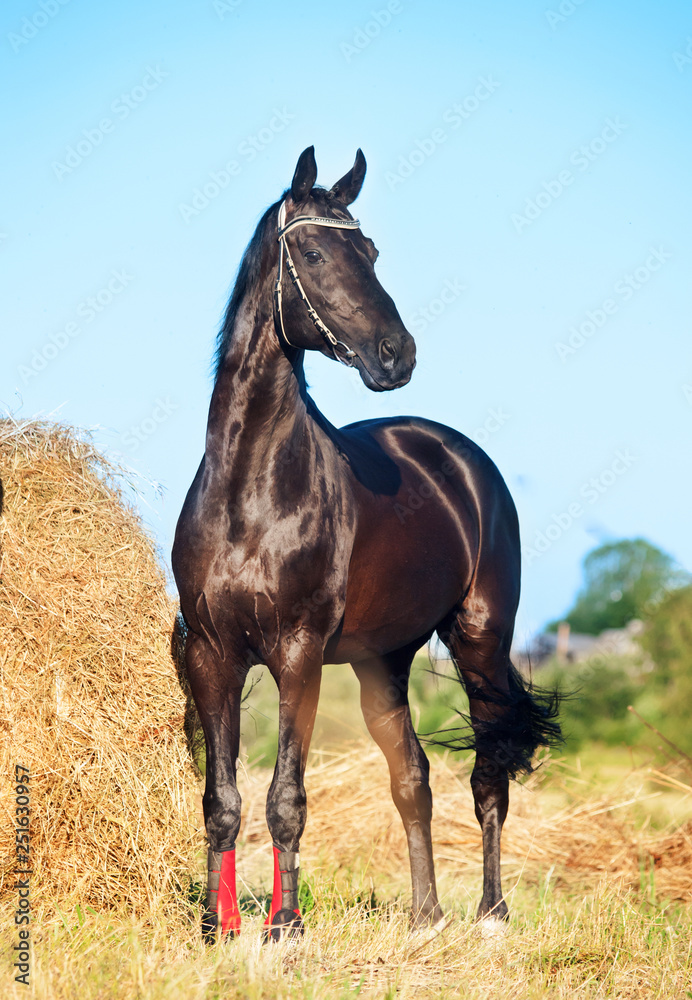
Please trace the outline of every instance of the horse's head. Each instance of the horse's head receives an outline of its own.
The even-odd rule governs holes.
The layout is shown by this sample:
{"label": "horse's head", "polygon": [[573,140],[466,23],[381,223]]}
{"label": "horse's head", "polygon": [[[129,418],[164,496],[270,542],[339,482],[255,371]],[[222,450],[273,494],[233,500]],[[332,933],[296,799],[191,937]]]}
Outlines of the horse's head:
{"label": "horse's head", "polygon": [[[279,211],[279,251],[280,261],[277,306],[279,329],[287,344],[300,349],[317,350],[357,368],[365,385],[375,391],[395,389],[408,383],[415,364],[415,342],[404,325],[393,301],[380,284],[374,266],[378,253],[372,241],[363,235],[347,208],[359,195],[367,165],[359,149],[353,167],[329,190],[315,187],[317,172],[313,146],[300,155],[290,189]],[[282,277],[283,266],[289,273]]]}

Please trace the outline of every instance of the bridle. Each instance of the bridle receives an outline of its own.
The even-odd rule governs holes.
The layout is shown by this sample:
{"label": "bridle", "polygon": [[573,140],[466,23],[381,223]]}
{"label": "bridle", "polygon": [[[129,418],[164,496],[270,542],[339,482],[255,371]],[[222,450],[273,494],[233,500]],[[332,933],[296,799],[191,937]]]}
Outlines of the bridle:
{"label": "bridle", "polygon": [[286,268],[299,296],[305,304],[310,318],[330,348],[336,360],[347,366],[352,367],[357,353],[337,338],[321,319],[311,304],[298,275],[286,241],[286,235],[293,229],[303,225],[312,225],[343,229],[356,229],[360,227],[360,220],[344,220],[325,217],[297,216],[286,224],[286,204],[283,200],[278,211],[278,241],[280,245],[277,277],[274,295],[275,306],[278,316],[281,335],[288,346],[299,349],[289,341],[285,331],[282,312],[282,285],[284,252],[286,257]]}

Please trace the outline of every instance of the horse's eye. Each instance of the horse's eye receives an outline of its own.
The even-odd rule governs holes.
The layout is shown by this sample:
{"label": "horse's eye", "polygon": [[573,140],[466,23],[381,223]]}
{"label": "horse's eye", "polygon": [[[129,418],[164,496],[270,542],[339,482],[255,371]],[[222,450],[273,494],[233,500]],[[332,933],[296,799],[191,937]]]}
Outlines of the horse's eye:
{"label": "horse's eye", "polygon": [[316,250],[307,250],[304,255],[305,259],[311,264],[318,264],[323,262],[323,258],[321,254]]}

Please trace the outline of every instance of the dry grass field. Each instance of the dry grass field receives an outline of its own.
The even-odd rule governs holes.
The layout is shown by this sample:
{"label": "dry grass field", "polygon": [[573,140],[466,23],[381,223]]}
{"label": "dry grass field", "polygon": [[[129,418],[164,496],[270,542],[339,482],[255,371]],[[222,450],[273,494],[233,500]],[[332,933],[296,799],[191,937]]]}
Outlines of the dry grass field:
{"label": "dry grass field", "polygon": [[[34,895],[32,996],[58,998],[264,998],[419,997],[522,998],[560,997],[688,998],[692,993],[690,917],[692,890],[692,826],[671,821],[673,829],[653,831],[641,813],[649,808],[659,824],[689,805],[689,791],[672,781],[673,789],[654,785],[647,770],[630,772],[616,792],[604,796],[598,786],[557,761],[515,791],[505,837],[504,880],[513,915],[504,937],[484,939],[472,919],[481,884],[481,854],[468,785],[468,767],[440,757],[433,760],[436,819],[434,833],[439,882],[449,922],[445,931],[430,940],[410,935],[407,916],[408,876],[403,836],[391,803],[378,750],[358,744],[339,754],[315,754],[309,772],[310,816],[302,848],[304,878],[302,896],[308,932],[298,946],[262,946],[261,924],[270,886],[270,847],[262,812],[270,771],[254,767],[242,775],[245,817],[238,853],[244,927],[240,939],[206,950],[200,942],[198,901],[202,891],[203,848],[200,828],[196,858],[190,857],[190,881],[171,894],[159,894],[155,909],[139,913],[123,899],[110,908],[80,904],[68,885],[46,887],[50,897],[64,896],[63,906],[44,904]],[[8,966],[13,934],[3,935],[3,952]],[[23,997],[23,987],[15,986],[7,995]],[[11,902],[2,906],[9,926]]]}
{"label": "dry grass field", "polygon": [[[260,930],[271,879],[271,847],[264,819],[264,799],[271,772],[253,744],[258,717],[272,716],[272,696],[264,679],[251,696],[244,732],[240,782],[245,812],[237,854],[244,924],[240,939],[204,949],[199,930],[204,861],[200,784],[189,753],[190,709],[169,649],[174,610],[154,548],[119,490],[115,471],[69,428],[0,422],[0,471],[5,497],[0,526],[0,716],[3,784],[0,790],[0,949],[6,997],[73,998],[275,998],[471,998],[608,997],[676,1000],[692,997],[692,769],[684,759],[651,752],[594,751],[582,759],[547,758],[533,776],[514,788],[504,839],[503,872],[512,917],[503,936],[484,938],[472,920],[481,887],[482,859],[468,780],[469,762],[438,753],[431,755],[435,813],[433,834],[441,898],[449,919],[445,930],[431,938],[410,935],[408,865],[402,828],[390,799],[387,774],[378,750],[363,739],[354,680],[348,668],[327,667],[315,744],[306,780],[310,812],[301,852],[306,935],[297,945],[262,946]],[[16,904],[12,775],[17,762],[31,769],[31,986],[13,981]]]}

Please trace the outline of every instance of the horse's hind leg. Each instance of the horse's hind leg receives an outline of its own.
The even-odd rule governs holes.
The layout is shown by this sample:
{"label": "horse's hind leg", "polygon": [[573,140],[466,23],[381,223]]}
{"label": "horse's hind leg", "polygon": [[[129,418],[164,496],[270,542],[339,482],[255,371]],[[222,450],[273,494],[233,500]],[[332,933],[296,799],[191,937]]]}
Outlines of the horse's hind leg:
{"label": "horse's hind leg", "polygon": [[504,921],[510,915],[502,893],[500,865],[500,840],[509,805],[509,774],[503,754],[501,728],[495,733],[496,720],[507,710],[497,701],[503,701],[501,694],[508,694],[509,646],[512,636],[497,635],[491,632],[476,635],[472,641],[465,641],[462,622],[459,631],[448,638],[448,645],[463,679],[468,694],[472,725],[476,734],[476,759],[471,776],[471,786],[476,815],[483,838],[483,897],[478,908],[478,920],[490,916]]}
{"label": "horse's hind leg", "polygon": [[515,738],[520,741],[526,734],[513,733],[516,720],[516,701],[519,695],[515,688],[516,673],[511,665],[509,657],[513,626],[476,627],[462,610],[453,618],[451,632],[441,627],[439,633],[451,653],[468,694],[473,735],[470,741],[476,747],[476,758],[471,777],[476,816],[482,831],[483,855],[483,896],[476,915],[478,919],[488,918],[507,919],[508,911],[501,887],[501,835],[509,804],[509,780],[523,765],[517,762],[517,754],[523,761],[526,749],[515,746]]}
{"label": "horse's hind leg", "polygon": [[429,763],[414,731],[407,696],[409,670],[418,644],[384,656],[372,658],[354,663],[353,668],[360,682],[362,711],[370,733],[383,752],[389,766],[392,796],[403,822],[408,842],[413,894],[413,925],[419,926],[440,921],[443,915],[437,896],[431,838],[432,796],[429,784]]}
{"label": "horse's hind leg", "polygon": [[236,669],[221,661],[213,647],[203,637],[189,632],[186,643],[186,668],[192,692],[205,736],[206,750],[206,775],[203,807],[207,836],[209,841],[207,899],[202,927],[205,940],[213,943],[218,927],[224,935],[232,936],[240,930],[240,915],[237,901],[235,871],[235,844],[241,817],[241,801],[236,782],[236,768],[239,748],[240,714],[243,682],[247,669]]}

